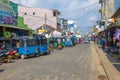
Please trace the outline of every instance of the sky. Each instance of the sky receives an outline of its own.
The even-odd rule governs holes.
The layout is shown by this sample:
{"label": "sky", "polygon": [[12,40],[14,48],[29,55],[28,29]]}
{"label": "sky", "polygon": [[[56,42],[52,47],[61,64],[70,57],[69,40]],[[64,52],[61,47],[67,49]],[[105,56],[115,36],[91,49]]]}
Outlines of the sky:
{"label": "sky", "polygon": [[60,17],[66,19],[75,20],[76,23],[78,27],[78,29],[82,34],[86,34],[88,32],[92,30],[93,26],[96,22],[96,21],[100,19],[100,15],[99,11],[100,7],[99,0],[10,0],[16,3],[18,3],[26,6],[33,7],[43,8],[52,9],[56,9],[61,12],[61,13]]}
{"label": "sky", "polygon": [[115,10],[117,10],[120,6],[120,0],[115,0]]}

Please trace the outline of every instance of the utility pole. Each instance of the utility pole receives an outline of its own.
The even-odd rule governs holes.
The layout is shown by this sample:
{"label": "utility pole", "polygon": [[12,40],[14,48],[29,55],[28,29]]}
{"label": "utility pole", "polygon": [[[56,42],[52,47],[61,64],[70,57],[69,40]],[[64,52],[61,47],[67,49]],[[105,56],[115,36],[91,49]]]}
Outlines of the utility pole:
{"label": "utility pole", "polygon": [[45,14],[45,30],[46,28],[47,16],[45,12]]}
{"label": "utility pole", "polygon": [[105,23],[104,26],[104,31],[106,29],[107,25],[107,17],[108,19],[107,14],[107,9],[108,11],[107,6],[107,0],[100,0],[101,6],[101,15],[100,28],[102,26],[103,22]]}
{"label": "utility pole", "polygon": [[100,0],[101,6],[101,23],[105,22],[103,23],[106,23],[104,25],[104,29],[106,29],[108,25],[108,19],[111,18],[114,13],[114,0]]}
{"label": "utility pole", "polygon": [[43,24],[42,29],[46,29],[46,25],[47,19],[46,12],[44,18],[45,21],[44,26]]}
{"label": "utility pole", "polygon": [[107,27],[108,21],[107,22],[108,18],[108,7],[107,9],[108,5],[108,0],[105,0],[105,25],[104,29],[108,28]]}
{"label": "utility pole", "polygon": [[46,32],[46,28],[47,16],[45,12],[45,17],[44,18],[45,22],[42,28],[43,32],[44,36]]}

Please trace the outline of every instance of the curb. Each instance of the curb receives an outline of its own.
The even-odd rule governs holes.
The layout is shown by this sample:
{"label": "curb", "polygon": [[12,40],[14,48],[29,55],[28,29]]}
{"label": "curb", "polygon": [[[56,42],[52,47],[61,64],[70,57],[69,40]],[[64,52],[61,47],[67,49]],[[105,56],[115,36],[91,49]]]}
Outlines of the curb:
{"label": "curb", "polygon": [[98,48],[98,45],[93,42],[91,43],[94,45],[94,49],[95,48],[98,55],[100,59],[101,64],[103,67],[107,76],[108,80],[120,80],[120,74],[118,70],[117,72],[117,70],[108,59],[106,55],[102,50]]}

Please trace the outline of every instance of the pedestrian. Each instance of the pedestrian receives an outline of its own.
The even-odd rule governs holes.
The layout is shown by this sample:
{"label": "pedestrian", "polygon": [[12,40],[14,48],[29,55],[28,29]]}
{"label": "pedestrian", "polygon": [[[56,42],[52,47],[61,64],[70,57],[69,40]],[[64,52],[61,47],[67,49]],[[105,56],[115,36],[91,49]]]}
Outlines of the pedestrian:
{"label": "pedestrian", "polygon": [[20,45],[19,41],[17,41],[16,46],[17,50],[20,46]]}
{"label": "pedestrian", "polygon": [[106,40],[104,36],[100,39],[100,43],[101,45],[103,50],[105,50]]}
{"label": "pedestrian", "polygon": [[1,46],[0,49],[1,50],[5,49],[5,41],[3,41]]}
{"label": "pedestrian", "polygon": [[119,40],[115,38],[117,37],[113,37],[112,41],[112,45],[111,52],[114,54],[119,54]]}
{"label": "pedestrian", "polygon": [[61,44],[61,40],[58,38],[57,40],[58,44]]}

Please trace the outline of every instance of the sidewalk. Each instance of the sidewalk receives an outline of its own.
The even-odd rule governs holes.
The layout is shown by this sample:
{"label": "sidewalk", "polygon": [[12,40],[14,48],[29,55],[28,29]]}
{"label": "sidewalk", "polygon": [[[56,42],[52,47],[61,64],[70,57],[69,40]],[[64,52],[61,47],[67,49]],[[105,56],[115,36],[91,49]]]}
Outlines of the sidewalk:
{"label": "sidewalk", "polygon": [[91,76],[92,74],[91,79],[89,77],[89,80],[108,80],[107,77],[107,76],[102,65],[101,64],[100,58],[99,57],[97,53],[93,43],[89,43],[91,44],[92,55],[91,53],[92,57],[91,55],[92,62],[91,60],[92,64],[91,62],[92,68],[92,69]]}
{"label": "sidewalk", "polygon": [[120,60],[118,60],[118,56],[120,55],[114,55],[110,54],[112,55],[106,55],[115,68],[120,72]]}
{"label": "sidewalk", "polygon": [[99,48],[98,48],[97,44],[96,44],[93,42],[91,42],[94,46],[99,57],[101,62],[101,66],[102,65],[107,76],[108,80],[120,80],[120,72],[114,67],[110,61],[114,62],[115,61],[111,58],[110,57],[110,56],[106,54]]}

